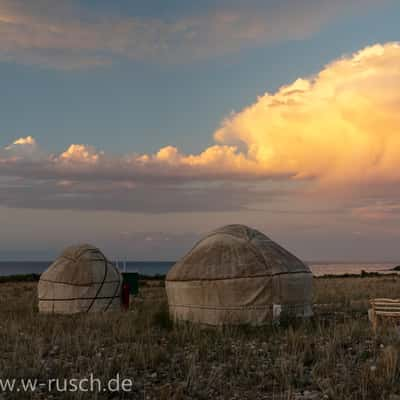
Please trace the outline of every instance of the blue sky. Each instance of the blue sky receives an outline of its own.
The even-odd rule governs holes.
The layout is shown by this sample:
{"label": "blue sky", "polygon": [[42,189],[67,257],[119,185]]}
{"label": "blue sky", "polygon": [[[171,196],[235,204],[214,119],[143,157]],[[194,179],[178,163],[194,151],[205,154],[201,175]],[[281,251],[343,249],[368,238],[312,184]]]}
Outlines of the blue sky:
{"label": "blue sky", "polygon": [[[318,73],[329,63],[372,45],[398,41],[400,37],[400,4],[396,1],[375,2],[371,0],[337,1],[296,0],[272,1],[205,1],[194,3],[183,1],[61,1],[56,8],[50,1],[0,0],[0,117],[1,147],[5,148],[18,139],[31,136],[40,147],[40,154],[61,154],[72,144],[93,146],[93,152],[102,150],[115,158],[128,154],[154,154],[166,146],[174,146],[183,154],[198,154],[215,144],[214,133],[233,112],[240,112],[256,102],[265,92],[276,93],[281,86],[290,84],[300,77],[308,77]],[[303,221],[267,224],[256,222],[270,218],[270,213],[248,212],[248,203],[263,203],[256,195],[246,201],[238,197],[243,185],[249,190],[254,188],[251,183],[229,178],[227,184],[220,179],[200,178],[195,174],[180,184],[178,192],[196,184],[202,196],[217,202],[221,196],[233,196],[226,215],[221,209],[190,207],[179,203],[185,196],[170,199],[171,207],[154,208],[150,211],[141,205],[128,210],[122,201],[119,209],[101,203],[112,233],[97,240],[112,253],[119,235],[133,235],[136,241],[156,232],[155,241],[160,241],[167,225],[175,236],[188,231],[194,238],[218,223],[241,222],[253,224],[273,234],[306,258],[362,258],[362,247],[344,256],[338,250],[315,253],[312,246],[293,236],[293,226],[301,233],[307,224]],[[31,249],[23,256],[49,257],[74,238],[74,233],[53,235],[57,225],[45,222],[44,236],[56,241],[50,245],[40,244],[31,232],[37,230],[42,216],[69,213],[68,223],[82,224],[82,212],[86,213],[83,240],[90,241],[95,234],[90,227],[97,215],[75,201],[57,207],[35,196],[43,178],[54,185],[54,177],[41,171],[34,184],[15,167],[2,173],[3,178],[16,177],[23,179],[26,191],[0,201],[0,214],[13,224],[14,239],[3,241],[3,258],[18,257],[17,243],[22,236],[24,248]],[[351,227],[332,224],[332,235],[340,237],[341,232],[372,230],[368,240],[379,234],[369,225],[362,229],[366,221],[355,221]],[[179,256],[184,249],[174,244],[167,248],[163,241],[156,258],[163,259]],[[134,255],[127,246],[117,249],[133,258],[151,258],[158,249],[146,250],[139,246]],[[269,177],[257,182],[257,190],[281,190],[288,182],[271,182]],[[128,233],[114,213],[121,213],[132,223]],[[174,175],[166,180],[161,173],[160,186],[183,178]],[[340,215],[345,219],[350,209],[342,198]],[[95,190],[102,191],[96,182],[109,178],[104,175],[91,182]],[[145,189],[133,197],[145,198],[150,186],[146,183]],[[31,221],[22,235],[19,227],[24,219]],[[78,186],[83,183],[74,177],[64,178]],[[154,195],[169,198],[169,188]],[[134,186],[138,184],[135,176],[124,179]],[[384,201],[397,201],[397,194],[388,196]],[[285,203],[286,211],[292,211],[295,204]],[[27,205],[23,201],[29,194],[34,197]],[[387,251],[382,251],[376,258],[386,258]],[[394,248],[387,257],[395,258],[397,254]],[[2,187],[9,194],[8,180]],[[171,227],[170,218],[178,221]],[[356,207],[364,207],[364,199]],[[67,176],[63,171],[57,179]]]}

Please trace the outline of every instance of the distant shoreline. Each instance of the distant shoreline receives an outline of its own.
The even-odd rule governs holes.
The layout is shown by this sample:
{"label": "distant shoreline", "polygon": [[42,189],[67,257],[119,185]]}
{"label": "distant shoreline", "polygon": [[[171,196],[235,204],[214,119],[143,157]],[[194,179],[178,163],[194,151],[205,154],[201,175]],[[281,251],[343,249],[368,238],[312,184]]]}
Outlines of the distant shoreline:
{"label": "distant shoreline", "polygon": [[[373,272],[367,272],[362,270],[360,274],[347,273],[341,274],[337,274],[313,275],[314,279],[327,279],[350,278],[358,278],[383,277],[400,277],[400,268],[395,267],[386,271],[394,271],[389,273]],[[0,276],[0,283],[23,282],[37,282],[40,278],[40,274],[33,273],[31,274],[20,274],[8,275]],[[151,275],[139,274],[139,280],[142,281],[164,281],[167,275],[161,274]]]}
{"label": "distant shoreline", "polygon": [[[390,272],[394,267],[399,265],[399,261],[390,263],[384,262],[377,263],[373,262],[346,263],[340,262],[314,262],[309,261],[305,263],[310,267],[314,275],[320,276],[330,274],[334,275],[343,274],[360,274],[362,270],[369,272]],[[0,261],[0,276],[18,275],[39,274],[48,269],[53,261]],[[122,271],[127,267],[127,271],[136,272],[150,276],[157,275],[166,275],[169,270],[175,263],[174,261],[127,261],[123,263],[121,261],[118,266]]]}
{"label": "distant shoreline", "polygon": [[[31,273],[33,274],[21,274],[7,275],[1,276],[0,274],[0,283],[17,282],[35,282],[39,281],[40,277],[41,274]],[[138,274],[139,278],[139,280],[144,281],[161,280],[159,281],[165,280],[165,275],[158,274],[154,275],[148,275]]]}

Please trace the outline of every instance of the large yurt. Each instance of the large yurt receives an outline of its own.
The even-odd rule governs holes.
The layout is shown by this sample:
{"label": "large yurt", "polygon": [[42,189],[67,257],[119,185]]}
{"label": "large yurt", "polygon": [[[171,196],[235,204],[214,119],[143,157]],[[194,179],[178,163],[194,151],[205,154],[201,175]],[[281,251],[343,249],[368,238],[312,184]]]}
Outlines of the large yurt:
{"label": "large yurt", "polygon": [[184,320],[211,325],[240,324],[261,325],[284,313],[304,317],[312,315],[312,275],[308,266],[292,254],[260,232],[243,225],[228,225],[211,232],[196,244],[193,249],[172,267],[166,278],[166,288],[171,316],[176,320]]}
{"label": "large yurt", "polygon": [[121,295],[122,277],[120,272],[105,256],[98,248],[86,244],[67,248],[41,276],[38,287],[39,311],[45,313],[70,314],[119,310],[121,306]]}

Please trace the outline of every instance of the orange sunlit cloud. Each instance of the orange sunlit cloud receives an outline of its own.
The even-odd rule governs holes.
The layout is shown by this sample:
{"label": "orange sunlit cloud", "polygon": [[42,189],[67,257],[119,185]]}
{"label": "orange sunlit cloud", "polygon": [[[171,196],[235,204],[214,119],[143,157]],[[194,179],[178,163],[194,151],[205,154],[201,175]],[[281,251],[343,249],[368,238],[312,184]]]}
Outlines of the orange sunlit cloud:
{"label": "orange sunlit cloud", "polygon": [[215,134],[215,139],[220,143],[243,142],[247,147],[247,157],[257,162],[258,169],[264,171],[294,174],[297,178],[316,177],[322,180],[347,181],[377,179],[400,179],[398,151],[400,143],[400,115],[398,111],[400,104],[400,46],[397,42],[366,48],[351,56],[340,59],[326,66],[319,74],[309,79],[299,79],[292,84],[281,88],[276,94],[264,94],[252,105],[225,120]]}
{"label": "orange sunlit cloud", "polygon": [[98,154],[95,149],[91,146],[87,146],[80,144],[72,144],[66,151],[60,154],[57,160],[63,162],[70,162],[87,163],[92,164],[98,162],[99,158],[102,153]]}

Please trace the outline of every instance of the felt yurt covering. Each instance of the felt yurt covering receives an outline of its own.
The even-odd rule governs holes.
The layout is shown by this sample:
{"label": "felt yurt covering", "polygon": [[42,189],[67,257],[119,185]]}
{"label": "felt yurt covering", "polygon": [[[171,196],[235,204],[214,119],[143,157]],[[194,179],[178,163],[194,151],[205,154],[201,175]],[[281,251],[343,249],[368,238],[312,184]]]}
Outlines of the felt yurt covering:
{"label": "felt yurt covering", "polygon": [[193,249],[172,267],[166,278],[166,287],[170,313],[174,319],[191,321],[210,325],[241,324],[260,325],[272,320],[274,316],[285,312],[299,316],[310,316],[312,312],[311,304],[312,298],[312,275],[307,265],[279,245],[257,230],[241,225],[229,225],[211,232],[196,244]]}
{"label": "felt yurt covering", "polygon": [[107,259],[99,249],[93,246],[86,244],[67,248],[41,276],[38,287],[39,311],[45,313],[71,314],[80,313],[118,310],[121,306],[121,295],[122,277],[120,271],[111,263]]}

